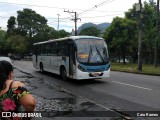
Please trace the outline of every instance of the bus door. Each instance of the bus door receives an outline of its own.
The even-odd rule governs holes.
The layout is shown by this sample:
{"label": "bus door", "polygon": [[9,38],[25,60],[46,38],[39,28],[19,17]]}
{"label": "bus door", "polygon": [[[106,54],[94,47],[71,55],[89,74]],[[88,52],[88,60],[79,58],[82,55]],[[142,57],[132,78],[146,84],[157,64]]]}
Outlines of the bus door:
{"label": "bus door", "polygon": [[69,42],[69,76],[73,78],[74,73],[74,69],[75,67],[74,68],[75,64],[75,48],[73,43],[70,44]]}

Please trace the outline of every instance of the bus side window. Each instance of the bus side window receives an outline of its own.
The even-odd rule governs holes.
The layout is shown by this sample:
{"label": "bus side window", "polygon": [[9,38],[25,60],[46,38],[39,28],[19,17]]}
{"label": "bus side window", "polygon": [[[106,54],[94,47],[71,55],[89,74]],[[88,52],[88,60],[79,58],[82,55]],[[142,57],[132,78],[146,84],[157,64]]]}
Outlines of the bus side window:
{"label": "bus side window", "polygon": [[45,55],[50,55],[51,51],[51,47],[49,43],[45,45]]}
{"label": "bus side window", "polygon": [[65,46],[66,46],[64,41],[61,41],[59,45],[59,55],[64,56],[66,56],[66,51]]}
{"label": "bus side window", "polygon": [[52,55],[56,55],[56,43],[54,41],[51,45],[52,50],[51,53]]}
{"label": "bus side window", "polygon": [[53,54],[54,50],[54,43],[51,43],[51,55],[55,55]]}
{"label": "bus side window", "polygon": [[58,55],[61,55],[62,51],[62,46],[61,42],[59,42],[58,47],[58,52],[57,50]]}
{"label": "bus side window", "polygon": [[45,44],[44,47],[44,55],[47,55],[47,48],[46,50],[47,44]]}
{"label": "bus side window", "polygon": [[64,45],[64,55],[67,56],[68,56],[69,52],[68,54],[69,51],[68,50],[68,42],[65,42]]}
{"label": "bus side window", "polygon": [[41,55],[44,55],[44,47],[45,45],[44,44],[40,46],[41,48]]}
{"label": "bus side window", "polygon": [[36,45],[35,47],[34,45],[34,53],[35,55],[39,55],[40,53],[40,45]]}
{"label": "bus side window", "polygon": [[61,54],[62,56],[66,56],[66,50],[67,52],[66,47],[66,46],[65,42],[62,42],[61,46],[62,44],[61,49]]}
{"label": "bus side window", "polygon": [[58,42],[56,42],[55,47],[55,54],[58,55],[59,55],[59,46]]}

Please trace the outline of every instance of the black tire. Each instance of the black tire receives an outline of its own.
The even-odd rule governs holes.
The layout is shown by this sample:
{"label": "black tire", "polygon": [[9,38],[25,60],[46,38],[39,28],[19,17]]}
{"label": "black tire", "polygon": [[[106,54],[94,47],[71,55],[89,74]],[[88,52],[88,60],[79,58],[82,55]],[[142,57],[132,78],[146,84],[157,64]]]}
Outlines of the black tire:
{"label": "black tire", "polygon": [[40,63],[40,72],[43,73],[44,73],[43,65],[44,64]]}
{"label": "black tire", "polygon": [[61,77],[63,80],[67,80],[67,73],[65,68],[61,68],[60,72],[61,76]]}

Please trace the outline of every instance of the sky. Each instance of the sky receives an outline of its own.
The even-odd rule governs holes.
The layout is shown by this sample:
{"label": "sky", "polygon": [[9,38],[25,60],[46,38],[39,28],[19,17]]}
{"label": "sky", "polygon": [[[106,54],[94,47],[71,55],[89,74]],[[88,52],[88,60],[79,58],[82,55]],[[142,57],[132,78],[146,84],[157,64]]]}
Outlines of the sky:
{"label": "sky", "polygon": [[[42,16],[43,16],[48,20],[47,24],[57,30],[59,30],[63,29],[70,33],[75,27],[75,24],[73,20],[75,16],[75,11],[77,15],[77,28],[81,26],[82,24],[86,23],[91,22],[95,24],[98,24],[106,22],[111,23],[114,17],[118,16],[120,17],[124,17],[124,12],[128,11],[132,7],[134,3],[138,3],[140,1],[138,0],[0,0],[0,25],[1,29],[6,30],[7,30],[7,22],[10,16],[14,16],[17,17],[17,11],[21,10],[21,12],[24,8],[28,8],[31,9],[35,11]],[[142,0],[142,2],[147,1],[148,3],[148,0]]]}

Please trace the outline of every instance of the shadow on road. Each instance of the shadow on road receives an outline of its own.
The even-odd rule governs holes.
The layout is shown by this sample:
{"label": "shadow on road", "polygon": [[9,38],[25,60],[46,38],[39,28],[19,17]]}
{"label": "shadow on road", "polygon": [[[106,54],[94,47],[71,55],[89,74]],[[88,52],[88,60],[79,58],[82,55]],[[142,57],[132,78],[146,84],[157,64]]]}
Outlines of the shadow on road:
{"label": "shadow on road", "polygon": [[60,80],[64,82],[68,82],[68,83],[81,86],[81,85],[96,84],[103,84],[106,83],[104,84],[108,83],[106,81],[108,80],[104,81],[103,79],[91,79],[77,80],[68,78],[67,80],[62,80],[60,75],[59,75],[52,73],[48,72],[40,73],[39,71],[35,71],[39,74],[41,74],[52,77],[56,80]]}

